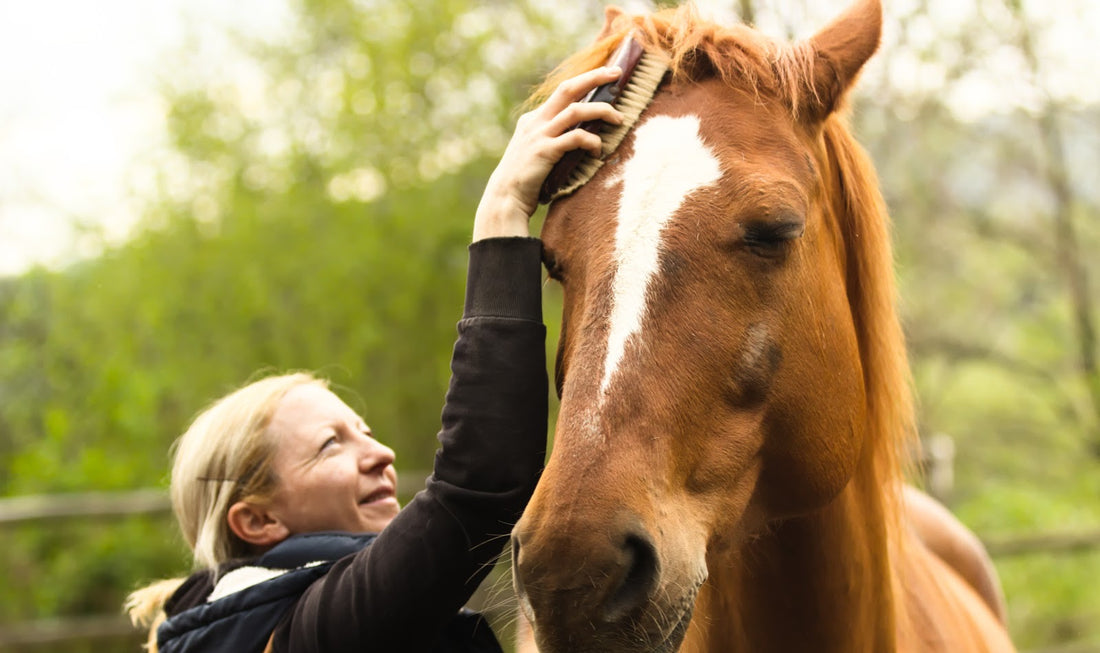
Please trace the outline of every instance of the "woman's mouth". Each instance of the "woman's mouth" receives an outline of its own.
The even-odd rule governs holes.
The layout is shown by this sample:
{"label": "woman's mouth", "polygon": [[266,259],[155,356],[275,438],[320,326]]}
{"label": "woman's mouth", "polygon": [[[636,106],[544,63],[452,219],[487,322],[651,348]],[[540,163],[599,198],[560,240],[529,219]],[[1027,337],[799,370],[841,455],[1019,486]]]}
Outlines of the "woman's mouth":
{"label": "woman's mouth", "polygon": [[360,505],[366,505],[378,503],[390,499],[395,499],[395,492],[393,488],[388,486],[382,486],[369,494],[360,501]]}

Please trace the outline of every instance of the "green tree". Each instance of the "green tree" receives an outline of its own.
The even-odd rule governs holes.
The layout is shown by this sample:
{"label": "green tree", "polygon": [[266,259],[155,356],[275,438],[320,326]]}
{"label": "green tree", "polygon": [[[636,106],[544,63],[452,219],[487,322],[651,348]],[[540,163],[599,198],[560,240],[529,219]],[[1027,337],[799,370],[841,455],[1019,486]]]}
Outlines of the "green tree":
{"label": "green tree", "polygon": [[[131,240],[87,262],[60,271],[36,270],[0,286],[0,451],[0,495],[165,486],[169,446],[203,404],[265,370],[312,369],[330,377],[385,441],[397,450],[401,468],[430,468],[456,321],[461,313],[467,244],[474,208],[493,163],[511,130],[512,110],[584,25],[596,31],[600,20],[556,21],[535,3],[474,3],[456,0],[416,3],[303,0],[293,5],[294,31],[277,42],[238,41],[239,58],[208,76],[191,74],[188,57],[164,64],[163,78],[172,151],[160,158],[144,221]],[[17,567],[0,590],[0,623],[49,615],[115,613],[125,593],[143,581],[186,572],[186,557],[169,520],[134,520],[121,524],[78,524],[14,529],[1,547]],[[423,479],[405,478],[402,485],[415,491]]]}

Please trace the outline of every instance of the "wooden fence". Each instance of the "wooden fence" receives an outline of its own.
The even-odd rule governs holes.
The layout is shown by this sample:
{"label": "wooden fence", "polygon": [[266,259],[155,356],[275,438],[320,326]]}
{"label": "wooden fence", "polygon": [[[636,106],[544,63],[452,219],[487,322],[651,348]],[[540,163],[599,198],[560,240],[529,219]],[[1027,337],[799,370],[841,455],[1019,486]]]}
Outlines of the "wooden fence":
{"label": "wooden fence", "polygon": [[[164,489],[143,489],[123,492],[104,492],[0,498],[0,530],[21,525],[71,519],[111,519],[136,516],[167,516],[171,511],[169,499]],[[15,649],[21,650],[84,640],[138,638],[128,620],[120,615],[54,618],[19,624],[0,624],[0,651]],[[1100,530],[982,538],[991,555],[997,558],[1045,553],[1068,554],[1087,552],[1100,548]],[[1100,647],[1078,646],[1034,651],[1030,653],[1100,653]],[[407,471],[401,474],[402,478],[426,478],[429,472]],[[423,487],[420,483],[403,483],[405,487]]]}
{"label": "wooden fence", "polygon": [[[110,519],[145,516],[166,518],[173,512],[167,491],[158,487],[120,492],[93,492],[0,498],[0,538],[6,529],[32,524],[77,519],[81,520]],[[72,642],[93,640],[132,641],[136,652],[144,639],[126,617],[120,614],[72,617],[60,617],[13,624],[0,624],[0,652],[12,650],[21,651],[60,645]],[[424,486],[410,479],[426,479],[430,472],[415,470],[406,470],[399,473],[404,482],[398,486],[402,501],[411,498],[411,494]]]}

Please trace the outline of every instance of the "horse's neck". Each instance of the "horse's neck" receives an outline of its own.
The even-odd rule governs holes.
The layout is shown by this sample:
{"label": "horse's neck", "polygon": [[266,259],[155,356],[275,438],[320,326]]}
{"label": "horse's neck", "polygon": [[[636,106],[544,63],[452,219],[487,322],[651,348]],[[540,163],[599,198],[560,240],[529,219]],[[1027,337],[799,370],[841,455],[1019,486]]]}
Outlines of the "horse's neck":
{"label": "horse's neck", "polygon": [[856,480],[826,508],[812,515],[786,521],[733,554],[714,554],[708,562],[710,575],[697,601],[695,616],[682,653],[712,653],[718,651],[865,651],[888,652],[894,650],[895,622],[891,574],[881,498],[876,491],[864,493]]}

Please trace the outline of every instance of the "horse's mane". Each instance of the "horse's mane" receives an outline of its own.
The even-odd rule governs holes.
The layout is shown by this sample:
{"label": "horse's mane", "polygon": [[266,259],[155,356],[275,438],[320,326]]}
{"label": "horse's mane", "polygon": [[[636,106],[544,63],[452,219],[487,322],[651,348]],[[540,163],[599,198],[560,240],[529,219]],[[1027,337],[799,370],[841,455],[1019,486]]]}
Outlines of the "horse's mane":
{"label": "horse's mane", "polygon": [[772,39],[745,25],[721,26],[703,19],[693,4],[689,2],[681,6],[638,15],[620,14],[613,21],[609,30],[593,44],[566,59],[534,91],[528,101],[529,105],[537,104],[549,96],[562,81],[605,64],[625,36],[632,31],[646,49],[662,51],[668,56],[670,73],[674,79],[694,81],[717,75],[728,83],[748,88],[751,92],[772,94],[789,99],[792,111],[797,112],[804,93],[814,93],[812,86],[806,84],[813,64],[813,52],[807,43],[787,43]]}
{"label": "horse's mane", "polygon": [[[902,330],[897,315],[888,215],[870,159],[850,134],[843,115],[832,114],[821,129],[830,167],[836,177],[825,184],[833,188],[848,258],[847,294],[857,332],[868,399],[874,481],[886,489],[886,518],[892,521],[898,517],[898,493],[905,476],[911,472],[916,437],[909,369]],[[774,96],[787,104],[795,119],[808,94],[816,96],[812,83],[812,67],[816,54],[810,42],[789,43],[773,40],[744,25],[720,26],[702,19],[692,4],[643,15],[619,14],[600,40],[563,61],[533,93],[528,103],[534,104],[549,96],[561,81],[604,64],[627,33],[632,30],[647,49],[658,49],[668,54],[672,78],[691,82],[717,75],[731,85],[757,94]]]}
{"label": "horse's mane", "polygon": [[867,154],[850,134],[843,116],[833,115],[823,125],[823,138],[831,166],[835,168],[835,182],[826,184],[838,191],[839,213],[847,254],[848,298],[856,328],[867,391],[876,479],[887,486],[888,498],[896,500],[901,483],[913,470],[913,459],[918,446],[910,372],[903,333],[897,314],[889,215],[878,185],[877,175]]}

